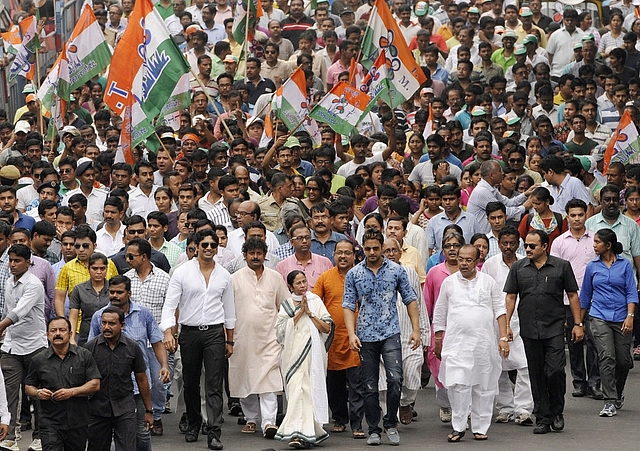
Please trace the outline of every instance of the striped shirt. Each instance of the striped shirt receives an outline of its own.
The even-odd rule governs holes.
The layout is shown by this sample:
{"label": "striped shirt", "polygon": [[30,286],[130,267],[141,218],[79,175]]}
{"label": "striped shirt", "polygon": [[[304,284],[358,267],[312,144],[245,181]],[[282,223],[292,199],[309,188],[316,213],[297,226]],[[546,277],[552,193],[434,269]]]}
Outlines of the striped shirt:
{"label": "striped shirt", "polygon": [[227,205],[223,202],[216,204],[211,210],[206,213],[208,218],[217,225],[222,225],[226,227],[228,232],[230,232],[234,230]]}

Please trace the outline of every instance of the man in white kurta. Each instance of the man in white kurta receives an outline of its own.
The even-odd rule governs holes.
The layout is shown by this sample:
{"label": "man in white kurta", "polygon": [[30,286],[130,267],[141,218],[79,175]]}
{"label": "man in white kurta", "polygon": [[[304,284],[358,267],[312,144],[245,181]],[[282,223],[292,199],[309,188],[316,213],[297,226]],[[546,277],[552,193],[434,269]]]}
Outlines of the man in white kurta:
{"label": "man in white kurta", "polygon": [[[513,333],[513,338],[510,344],[510,355],[502,360],[502,372],[499,379],[499,391],[496,397],[496,406],[498,414],[494,421],[504,423],[515,420],[516,424],[525,425],[533,425],[531,414],[533,410],[533,400],[524,345],[519,334],[519,320],[515,311],[510,323]],[[505,227],[499,232],[498,245],[501,253],[486,260],[481,271],[491,276],[500,288],[504,286],[511,266],[515,261],[525,257],[515,252],[519,245],[519,233],[514,227]],[[508,372],[512,370],[517,370],[517,374],[514,389],[510,381]]]}
{"label": "man in white kurta", "polygon": [[254,432],[260,415],[263,436],[273,438],[278,429],[276,425],[277,405],[277,393],[284,389],[280,370],[280,347],[276,339],[276,321],[281,302],[291,296],[280,273],[264,266],[264,260],[267,253],[267,246],[265,242],[256,238],[249,238],[243,245],[242,250],[247,266],[232,274],[236,313],[235,345],[233,354],[229,360],[229,387],[231,396],[240,398],[240,402],[247,424],[242,431],[248,433]]}
{"label": "man in white kurta", "polygon": [[[502,370],[501,356],[508,356],[509,348],[507,333],[505,300],[502,291],[491,277],[476,270],[480,251],[470,245],[465,245],[460,250],[458,259],[460,270],[443,281],[433,316],[433,326],[436,338],[434,354],[442,360],[439,377],[447,390],[452,409],[452,423],[453,431],[448,436],[449,441],[459,441],[464,435],[469,413],[471,413],[471,429],[476,439],[487,439],[486,434],[490,426],[495,394],[497,390],[498,379]],[[494,324],[497,319],[500,330],[500,340],[496,338]],[[441,341],[446,328],[446,337]]]}

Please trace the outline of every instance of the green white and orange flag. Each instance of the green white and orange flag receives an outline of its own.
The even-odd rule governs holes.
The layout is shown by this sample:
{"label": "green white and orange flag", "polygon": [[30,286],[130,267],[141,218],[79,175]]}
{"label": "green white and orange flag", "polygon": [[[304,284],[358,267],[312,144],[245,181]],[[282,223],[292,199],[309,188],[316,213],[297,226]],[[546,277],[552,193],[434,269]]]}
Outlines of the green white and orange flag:
{"label": "green white and orange flag", "polygon": [[[154,131],[150,124],[160,114],[182,76],[190,71],[190,66],[172,39],[164,22],[150,0],[137,0],[129,20],[128,25],[114,52],[106,85],[104,98],[105,102],[113,111],[122,116],[132,96],[135,100],[131,109],[134,130],[132,134],[132,146],[136,146]],[[138,107],[145,117],[144,122],[137,116]]]}
{"label": "green white and orange flag", "polygon": [[[369,96],[372,101],[389,92],[388,69],[385,49],[382,49],[373,65],[370,68],[358,86],[358,89]],[[383,96],[383,101],[386,100]]]}
{"label": "green white and orange flag", "polygon": [[69,80],[69,71],[67,57],[67,44],[64,43],[62,50],[52,68],[39,89],[37,95],[48,114],[51,118],[49,125],[48,136],[52,136],[63,128],[63,119],[66,113],[66,106],[70,97]]}
{"label": "green white and orange flag", "polygon": [[381,50],[385,50],[387,62],[391,107],[395,107],[410,99],[413,95],[427,79],[415,60],[387,4],[382,0],[375,0],[362,44],[362,64],[368,69],[373,66]]}
{"label": "green white and orange flag", "polygon": [[276,112],[276,116],[282,120],[291,133],[301,129],[306,130],[309,134],[315,146],[319,145],[321,140],[320,131],[316,122],[307,117],[310,111],[310,101],[307,91],[306,78],[302,69],[299,66],[290,77],[289,79],[285,81],[277,91],[272,102],[272,109]]}
{"label": "green white and orange flag", "polygon": [[[263,16],[263,12],[261,0],[239,0],[236,6],[232,32],[233,35],[238,44],[242,45],[245,40],[245,36],[247,32],[247,23],[249,26],[249,30],[253,29],[259,18]],[[249,33],[249,42],[253,39],[252,33]]]}
{"label": "green white and orange flag", "polygon": [[0,34],[3,40],[4,48],[5,52],[14,55],[17,53],[18,48],[22,42],[22,38],[20,32],[20,27],[16,24],[12,24],[9,31]]}
{"label": "green white and orange flag", "polygon": [[22,39],[20,44],[17,45],[16,50],[15,57],[10,67],[8,78],[9,82],[13,81],[19,74],[29,80],[33,80],[35,73],[35,68],[36,50],[40,47],[39,39],[37,35],[37,22],[36,17],[32,15],[21,20],[19,23],[20,34]]}
{"label": "green white and orange flag", "polygon": [[327,124],[337,133],[341,135],[348,136],[352,134],[356,129],[363,116],[368,113],[373,103],[368,95],[355,88],[351,87],[345,82],[340,82],[331,89],[331,91],[317,103],[309,114],[310,117]]}

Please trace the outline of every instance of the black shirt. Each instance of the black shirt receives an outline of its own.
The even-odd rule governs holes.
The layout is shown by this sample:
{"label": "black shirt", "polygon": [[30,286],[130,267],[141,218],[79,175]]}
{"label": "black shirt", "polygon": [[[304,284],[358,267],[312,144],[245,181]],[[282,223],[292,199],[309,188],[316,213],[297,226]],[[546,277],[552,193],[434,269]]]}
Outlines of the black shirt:
{"label": "black shirt", "polygon": [[134,389],[131,373],[143,373],[147,370],[142,351],[137,343],[122,333],[118,343],[113,350],[109,347],[102,334],[87,342],[85,346],[92,353],[102,377],[100,391],[93,395],[90,401],[90,410],[92,415],[104,417],[119,416],[135,410]]}
{"label": "black shirt", "polygon": [[549,255],[547,260],[543,266],[539,269],[527,258],[516,261],[510,269],[503,291],[509,294],[517,294],[519,298],[518,312],[520,324],[520,333],[521,337],[533,339],[547,339],[564,334],[565,309],[563,297],[565,291],[569,293],[578,291],[578,286],[571,266],[568,261]]}
{"label": "black shirt", "polygon": [[[119,275],[123,275],[131,269],[125,256],[126,254],[126,245],[122,250],[113,256],[109,257],[115,265],[118,271]],[[159,252],[152,248],[151,251],[151,262],[157,267],[169,274],[171,267],[165,255]]]}
{"label": "black shirt", "polygon": [[[52,346],[34,356],[26,378],[25,384],[48,389],[54,392],[60,389],[79,387],[91,380],[101,378],[101,374],[91,352],[86,349],[70,344],[69,350],[63,360],[54,352]],[[52,427],[65,430],[88,426],[90,417],[88,397],[73,397],[63,401],[40,400],[39,420],[41,425]]]}
{"label": "black shirt", "polygon": [[[264,94],[271,93],[275,92],[276,88],[274,82],[268,79],[261,78],[260,82],[256,85],[251,81],[247,81],[246,84],[249,88],[249,92],[248,103],[255,105],[259,97]],[[234,89],[239,89],[240,87],[245,85],[244,80],[238,80],[234,85]]]}

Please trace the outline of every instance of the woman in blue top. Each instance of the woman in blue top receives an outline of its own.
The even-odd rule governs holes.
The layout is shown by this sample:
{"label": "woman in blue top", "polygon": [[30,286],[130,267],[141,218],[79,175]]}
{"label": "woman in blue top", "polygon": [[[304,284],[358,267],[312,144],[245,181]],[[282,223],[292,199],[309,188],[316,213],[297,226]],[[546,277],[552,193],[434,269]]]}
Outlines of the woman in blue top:
{"label": "woman in blue top", "polygon": [[583,318],[588,308],[592,331],[598,355],[600,373],[605,406],[600,413],[600,417],[612,417],[622,407],[624,400],[624,388],[629,371],[633,365],[631,350],[632,335],[635,309],[638,302],[637,286],[633,267],[630,262],[620,256],[622,252],[622,244],[618,242],[615,232],[609,229],[601,229],[594,236],[594,250],[598,257],[587,265],[580,295]]}

